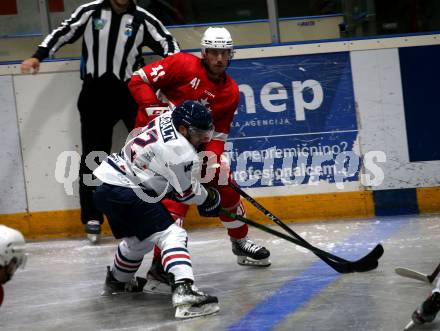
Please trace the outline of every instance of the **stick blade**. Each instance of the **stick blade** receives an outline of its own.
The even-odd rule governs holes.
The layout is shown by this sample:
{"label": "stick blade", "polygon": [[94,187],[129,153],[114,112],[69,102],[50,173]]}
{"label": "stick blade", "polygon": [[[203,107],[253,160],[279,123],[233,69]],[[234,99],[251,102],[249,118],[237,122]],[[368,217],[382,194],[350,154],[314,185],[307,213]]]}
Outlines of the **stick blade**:
{"label": "stick blade", "polygon": [[372,254],[374,259],[378,260],[382,257],[384,253],[384,249],[381,243],[377,244],[375,248],[373,249],[371,254]]}
{"label": "stick blade", "polygon": [[367,260],[360,262],[354,262],[353,268],[355,272],[367,272],[373,270],[377,268],[379,264],[378,260],[374,260],[370,259],[371,260]]}
{"label": "stick blade", "polygon": [[373,270],[378,267],[378,261],[372,259],[360,261],[350,262],[351,261],[344,262],[336,261],[326,258],[322,258],[323,262],[327,263],[331,267],[336,271],[343,274],[349,273],[360,272],[365,272]]}
{"label": "stick blade", "polygon": [[351,272],[367,272],[373,270],[377,268],[379,264],[378,260],[381,258],[384,253],[384,249],[382,245],[381,244],[377,244],[367,255],[360,259],[356,261],[354,261],[350,263],[352,270]]}
{"label": "stick blade", "polygon": [[376,261],[380,259],[384,253],[384,249],[382,245],[379,243],[366,255],[362,258],[357,261],[358,262],[366,261],[371,260]]}
{"label": "stick blade", "polygon": [[428,277],[428,275],[422,273],[411,269],[399,267],[397,268],[395,268],[395,272],[399,275],[403,277],[414,279],[424,282],[428,283],[432,283],[431,282]]}
{"label": "stick blade", "polygon": [[321,258],[323,262],[330,266],[333,269],[339,273],[343,274],[356,272],[354,270],[351,262],[342,262],[334,261],[330,259],[323,257],[325,258]]}
{"label": "stick blade", "polygon": [[356,261],[349,261],[343,262],[332,259],[328,257],[322,257],[321,254],[315,252],[315,254],[331,267],[338,272],[343,274],[347,273],[360,272],[367,272],[376,269],[379,265],[378,261],[384,253],[384,247],[379,243],[366,255],[360,259]]}

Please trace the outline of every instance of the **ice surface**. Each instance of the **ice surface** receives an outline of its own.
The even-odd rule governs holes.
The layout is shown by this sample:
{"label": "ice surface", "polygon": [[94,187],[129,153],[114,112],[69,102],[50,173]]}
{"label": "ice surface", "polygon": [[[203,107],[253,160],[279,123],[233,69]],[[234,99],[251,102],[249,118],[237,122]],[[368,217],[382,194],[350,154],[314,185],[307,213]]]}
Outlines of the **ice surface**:
{"label": "ice surface", "polygon": [[[101,244],[92,246],[84,239],[37,242],[28,243],[29,258],[25,270],[19,270],[12,281],[5,286],[5,300],[0,310],[0,330],[172,330],[180,331],[193,330],[320,330],[331,331],[352,330],[385,331],[402,330],[409,320],[412,312],[429,294],[430,285],[401,277],[394,273],[394,267],[402,266],[430,274],[439,262],[440,215],[377,218],[369,220],[290,224],[293,229],[319,248],[334,251],[339,255],[348,259],[355,259],[366,254],[381,237],[385,252],[376,271],[364,273],[339,275],[305,249],[255,229],[251,229],[250,236],[271,250],[272,267],[267,268],[243,267],[236,264],[225,230],[220,228],[191,231],[189,244],[198,288],[217,296],[222,310],[216,315],[182,322],[174,319],[169,296],[142,294],[105,298],[99,296],[104,279],[107,265],[112,263],[117,241],[106,237]],[[151,254],[146,256],[138,275],[144,275],[150,264]],[[435,323],[424,326],[419,330],[440,330],[440,319]]]}

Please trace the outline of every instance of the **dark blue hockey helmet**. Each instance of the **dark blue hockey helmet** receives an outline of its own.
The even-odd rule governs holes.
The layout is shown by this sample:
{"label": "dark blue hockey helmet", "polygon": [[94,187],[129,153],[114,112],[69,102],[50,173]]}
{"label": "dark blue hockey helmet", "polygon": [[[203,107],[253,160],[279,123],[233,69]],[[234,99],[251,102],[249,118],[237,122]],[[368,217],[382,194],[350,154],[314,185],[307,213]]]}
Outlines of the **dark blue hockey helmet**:
{"label": "dark blue hockey helmet", "polygon": [[212,137],[214,128],[212,116],[209,110],[204,106],[200,103],[192,100],[187,100],[175,108],[172,113],[172,118],[174,126],[178,129],[180,125],[182,125],[189,129],[189,133],[192,135],[197,135],[204,138],[204,140],[209,141]]}

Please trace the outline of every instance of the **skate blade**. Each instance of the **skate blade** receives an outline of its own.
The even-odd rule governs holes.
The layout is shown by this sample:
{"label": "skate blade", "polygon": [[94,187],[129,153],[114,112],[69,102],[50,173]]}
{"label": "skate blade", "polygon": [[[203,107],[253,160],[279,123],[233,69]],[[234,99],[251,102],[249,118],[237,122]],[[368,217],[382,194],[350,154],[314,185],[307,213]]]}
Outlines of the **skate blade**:
{"label": "skate blade", "polygon": [[239,265],[248,266],[252,266],[267,267],[271,265],[271,261],[268,258],[260,260],[254,260],[246,256],[237,256],[237,262]]}
{"label": "skate blade", "polygon": [[111,297],[127,295],[131,295],[141,293],[139,292],[125,292],[127,291],[121,292],[117,292],[105,290],[103,290],[100,295],[100,296],[105,297]]}
{"label": "skate blade", "polygon": [[175,316],[177,318],[181,319],[194,318],[203,316],[213,314],[219,311],[220,309],[219,305],[216,303],[209,303],[211,304],[206,304],[199,307],[195,306],[188,305],[184,305],[176,307]]}
{"label": "skate blade", "polygon": [[87,234],[87,238],[92,244],[96,244],[98,243],[100,239],[100,235],[98,234]]}
{"label": "skate blade", "polygon": [[138,291],[132,291],[134,292],[128,291],[113,291],[105,289],[103,289],[100,295],[104,297],[120,296],[133,295],[139,294],[142,293],[142,290]]}
{"label": "skate blade", "polygon": [[103,289],[100,295],[104,297],[109,297],[119,295],[125,292],[115,292],[108,290],[104,289],[104,291]]}
{"label": "skate blade", "polygon": [[406,326],[404,329],[404,331],[406,331],[410,330],[415,327],[416,324],[411,320]]}
{"label": "skate blade", "polygon": [[145,293],[156,294],[169,295],[173,292],[171,292],[171,287],[168,285],[164,283],[154,279],[151,279],[147,278],[147,281],[143,289],[144,294]]}

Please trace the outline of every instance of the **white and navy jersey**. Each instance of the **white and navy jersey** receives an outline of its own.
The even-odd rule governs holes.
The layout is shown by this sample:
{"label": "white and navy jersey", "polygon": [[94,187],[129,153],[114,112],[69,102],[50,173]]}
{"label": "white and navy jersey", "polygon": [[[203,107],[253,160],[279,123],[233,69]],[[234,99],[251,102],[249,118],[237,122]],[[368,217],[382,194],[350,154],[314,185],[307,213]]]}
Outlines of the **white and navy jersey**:
{"label": "white and navy jersey", "polygon": [[122,81],[127,81],[138,67],[143,64],[142,53],[142,46],[148,46],[157,54],[163,57],[179,52],[179,47],[176,41],[157,18],[131,1],[127,12],[119,15],[113,11],[109,0],[96,0],[82,5],[75,10],[70,18],[61,23],[60,27],[52,31],[39,46],[37,51],[33,56],[41,60],[52,55],[65,44],[74,42],[84,35],[82,47],[81,62],[81,78],[90,75],[95,78],[101,77],[105,73],[112,73]]}
{"label": "white and navy jersey", "polygon": [[153,192],[156,198],[166,193],[174,192],[174,199],[187,204],[201,204],[207,199],[207,191],[192,174],[193,166],[198,164],[198,157],[195,149],[184,136],[177,131],[172,122],[170,111],[161,115],[140,130],[139,134],[129,139],[127,144],[122,148],[121,152],[110,155],[93,173],[97,177],[105,183],[114,185],[134,188],[139,187],[148,194]]}

